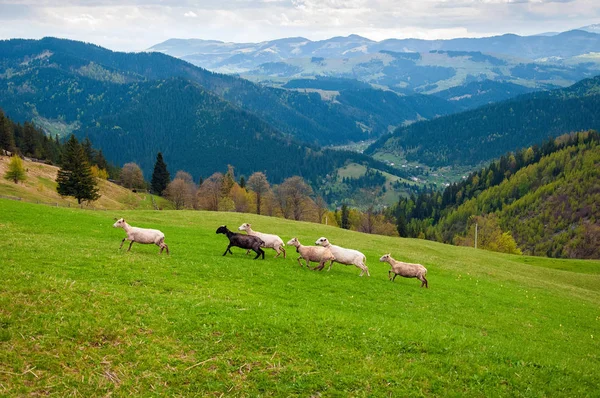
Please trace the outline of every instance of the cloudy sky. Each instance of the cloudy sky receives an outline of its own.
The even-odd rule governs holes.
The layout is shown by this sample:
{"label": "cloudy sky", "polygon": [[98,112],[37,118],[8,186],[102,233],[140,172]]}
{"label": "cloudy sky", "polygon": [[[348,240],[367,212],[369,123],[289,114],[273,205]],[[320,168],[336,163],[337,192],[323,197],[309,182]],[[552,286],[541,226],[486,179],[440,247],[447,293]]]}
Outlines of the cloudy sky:
{"label": "cloudy sky", "polygon": [[40,38],[46,36],[63,37],[95,43],[116,50],[133,51],[142,50],[170,38],[195,38],[242,42],[255,42],[284,37],[301,36],[314,40],[355,33],[376,40],[413,37],[429,39],[486,36],[511,32],[524,35],[553,31],[563,31],[600,22],[600,0],[592,0],[205,0],[201,1],[177,0],[0,0],[0,39],[15,38]]}

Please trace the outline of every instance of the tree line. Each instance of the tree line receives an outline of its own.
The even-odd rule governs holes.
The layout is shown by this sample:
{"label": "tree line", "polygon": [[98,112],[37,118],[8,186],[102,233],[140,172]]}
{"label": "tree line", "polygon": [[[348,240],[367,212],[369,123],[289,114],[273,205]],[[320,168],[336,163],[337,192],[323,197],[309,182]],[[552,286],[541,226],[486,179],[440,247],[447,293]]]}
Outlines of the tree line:
{"label": "tree line", "polygon": [[[394,214],[398,234],[403,237],[417,237],[449,243],[473,245],[475,224],[482,226],[497,238],[482,243],[495,250],[517,253],[521,247],[530,254],[558,257],[584,252],[588,249],[581,248],[569,252],[560,248],[555,243],[548,243],[548,237],[562,233],[562,228],[568,228],[557,219],[569,219],[578,212],[581,220],[584,215],[590,220],[594,219],[594,204],[588,203],[594,197],[597,167],[589,163],[590,151],[596,151],[600,136],[597,131],[565,135],[516,152],[507,154],[478,171],[472,173],[463,181],[452,184],[442,191],[430,191],[400,199],[389,211]],[[540,187],[548,184],[547,195],[559,187],[567,192],[558,200],[561,204],[561,215],[553,216],[553,212],[547,208],[545,226],[554,225],[558,229],[541,234],[545,227],[526,230],[517,220],[523,215],[513,209],[511,218],[508,210],[517,206],[524,212],[521,199],[527,197],[529,201],[542,195]],[[581,232],[582,236],[596,233],[593,227],[582,227]],[[581,162],[577,174],[572,169],[572,162]],[[583,195],[581,190],[589,186],[588,195]],[[514,242],[510,231],[521,231],[516,234]],[[574,181],[578,181],[578,189],[573,188]],[[565,199],[570,204],[567,208],[564,204]],[[539,214],[526,216],[536,218]]]}

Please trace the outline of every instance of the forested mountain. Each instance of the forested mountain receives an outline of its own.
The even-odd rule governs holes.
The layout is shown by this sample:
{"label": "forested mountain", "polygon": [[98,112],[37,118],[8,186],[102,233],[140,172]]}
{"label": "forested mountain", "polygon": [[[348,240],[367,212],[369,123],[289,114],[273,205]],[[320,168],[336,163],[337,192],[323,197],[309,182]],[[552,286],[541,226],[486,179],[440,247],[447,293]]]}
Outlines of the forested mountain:
{"label": "forested mountain", "polygon": [[600,258],[600,229],[598,225],[600,196],[600,136],[596,131],[563,136],[546,142],[542,145],[507,154],[479,171],[471,174],[466,180],[448,187],[442,192],[431,192],[407,199],[403,197],[393,211],[398,220],[398,228],[401,236],[420,236],[449,243],[474,244],[475,222],[481,227],[479,239],[492,247],[504,251],[502,246],[513,239],[520,250],[527,254],[557,257]]}
{"label": "forested mountain", "polygon": [[[197,177],[205,177],[232,164],[242,174],[266,170],[270,180],[276,183],[292,175],[300,175],[312,181],[351,160],[373,164],[375,168],[384,169],[388,167],[360,154],[319,150],[320,148],[304,145],[277,130],[260,118],[226,101],[197,83],[180,77],[162,79],[158,77],[168,74],[168,67],[158,62],[165,70],[153,68],[157,65],[147,59],[151,57],[163,58],[177,66],[183,64],[199,74],[212,75],[172,58],[159,54],[122,54],[83,44],[59,40],[49,40],[56,46],[28,58],[30,44],[43,46],[39,41],[13,41],[24,45],[13,46],[2,62],[2,71],[0,104],[6,104],[6,113],[23,118],[32,115],[38,123],[53,128],[73,131],[82,138],[88,136],[97,148],[101,148],[108,159],[120,165],[133,161],[140,165],[148,177],[157,153],[162,151],[173,174],[178,170],[185,170]],[[102,59],[98,53],[110,53],[105,65],[95,64]],[[83,60],[75,56],[78,50],[89,59]],[[246,85],[241,79],[229,78]],[[70,50],[61,52],[63,45]],[[145,78],[142,72],[154,79]]]}
{"label": "forested mountain", "polygon": [[459,106],[461,110],[473,109],[482,106],[510,99],[523,94],[539,91],[538,89],[533,88],[508,82],[485,80],[481,81],[474,81],[462,86],[458,86],[442,91],[437,92],[432,95],[441,98]]}
{"label": "forested mountain", "polygon": [[459,165],[474,165],[501,156],[503,153],[532,145],[549,137],[555,137],[565,133],[590,129],[600,129],[600,76],[592,79],[586,79],[568,88],[522,95],[514,99],[443,117],[428,121],[420,122],[398,129],[392,134],[381,138],[366,150],[366,154],[392,154],[432,166]]}
{"label": "forested mountain", "polygon": [[[177,59],[158,53],[137,53],[133,54],[113,52],[91,44],[51,38],[39,40],[16,40],[0,41],[0,105],[18,120],[34,118],[49,125],[81,123],[88,115],[84,114],[47,115],[41,102],[49,102],[48,90],[70,102],[64,105],[55,98],[50,102],[58,107],[73,106],[76,110],[88,107],[89,100],[86,95],[78,96],[77,85],[91,85],[85,78],[96,81],[94,95],[128,89],[115,86],[178,77],[194,82],[239,107],[257,115],[282,132],[304,142],[320,144],[338,144],[375,137],[387,131],[389,126],[417,119],[417,115],[441,115],[452,111],[454,107],[434,98],[413,100],[411,112],[406,112],[406,118],[394,122],[383,120],[385,113],[374,122],[366,110],[338,102],[323,100],[318,93],[307,93],[263,87],[240,78],[212,73]],[[59,87],[51,87],[57,84],[57,73],[62,73]],[[70,90],[65,98],[60,89]],[[106,97],[103,102],[110,104],[112,98]]]}

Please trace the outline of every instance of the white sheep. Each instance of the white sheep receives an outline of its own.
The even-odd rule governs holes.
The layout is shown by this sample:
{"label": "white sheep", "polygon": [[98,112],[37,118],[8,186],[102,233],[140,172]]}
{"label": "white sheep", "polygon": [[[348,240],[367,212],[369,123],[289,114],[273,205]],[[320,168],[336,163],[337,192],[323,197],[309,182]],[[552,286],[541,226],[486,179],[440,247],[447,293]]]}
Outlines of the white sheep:
{"label": "white sheep", "polygon": [[366,271],[367,276],[371,276],[366,265],[366,256],[362,253],[356,250],[344,248],[342,247],[330,244],[327,238],[321,236],[315,243],[320,246],[325,247],[330,249],[335,258],[335,259],[330,262],[327,272],[331,269],[333,263],[335,262],[346,265],[354,265],[361,270],[360,276],[362,277]]}
{"label": "white sheep", "polygon": [[251,224],[247,223],[243,223],[238,229],[245,232],[249,235],[259,237],[264,243],[263,247],[267,248],[271,248],[275,250],[277,254],[275,257],[276,258],[283,252],[284,259],[286,257],[286,253],[284,247],[283,249],[284,244],[283,240],[277,235],[263,233],[252,230]]}
{"label": "white sheep", "polygon": [[120,249],[122,248],[124,242],[127,240],[131,241],[131,242],[127,251],[130,251],[131,247],[134,242],[144,244],[155,244],[160,247],[160,255],[165,248],[169,255],[169,247],[164,243],[165,235],[161,231],[154,229],[149,229],[134,227],[130,226],[123,218],[119,218],[112,226],[116,228],[120,227],[124,229],[127,235],[121,242]]}
{"label": "white sheep", "polygon": [[[396,260],[392,258],[390,254],[384,254],[380,259],[381,262],[387,262],[391,265],[391,269],[388,273],[389,280],[394,281],[396,276],[399,275],[406,278],[417,278],[422,282],[421,287],[426,286],[424,287],[428,288],[428,282],[425,276],[427,273],[427,269],[423,265],[419,264],[401,262]],[[394,274],[393,279],[391,276],[392,272]]]}
{"label": "white sheep", "polygon": [[297,238],[293,238],[286,244],[296,247],[297,251],[300,255],[300,256],[297,260],[300,266],[302,267],[301,258],[305,259],[307,267],[310,268],[310,261],[319,262],[319,265],[310,269],[314,270],[318,269],[320,272],[324,267],[326,262],[331,260],[335,260],[335,256],[334,256],[329,248],[318,246],[302,246]]}

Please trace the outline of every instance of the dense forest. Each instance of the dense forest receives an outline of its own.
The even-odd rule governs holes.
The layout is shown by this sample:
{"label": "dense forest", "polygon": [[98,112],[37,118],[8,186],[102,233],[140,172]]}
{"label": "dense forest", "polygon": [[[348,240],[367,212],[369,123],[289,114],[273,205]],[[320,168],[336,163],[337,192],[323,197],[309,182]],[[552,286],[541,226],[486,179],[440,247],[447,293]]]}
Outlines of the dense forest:
{"label": "dense forest", "polygon": [[23,124],[16,123],[6,116],[1,108],[0,110],[0,149],[13,153],[32,158],[52,164],[56,164],[60,162],[61,154],[61,145],[57,137],[53,138],[48,137],[41,129],[37,128],[30,122],[26,122]]}
{"label": "dense forest", "polygon": [[[57,165],[61,164],[64,150],[64,143],[59,140],[58,136],[51,138],[42,130],[29,121],[22,124],[16,123],[3,113],[5,112],[0,108],[0,149],[12,154],[30,158],[36,161],[48,164]],[[102,151],[94,148],[89,138],[86,137],[81,143],[76,142],[81,145],[85,154],[85,158],[89,165],[96,166],[97,170],[101,170],[105,173],[106,177],[116,178],[119,174],[120,169],[107,161]]]}
{"label": "dense forest", "polygon": [[[386,112],[380,112],[374,120],[370,115],[373,111],[364,109],[364,102],[350,103],[325,101],[316,93],[308,93],[263,87],[241,78],[213,73],[178,59],[159,53],[124,53],[114,52],[91,44],[52,38],[45,38],[41,40],[23,40],[19,39],[0,41],[0,80],[7,84],[0,85],[0,105],[17,120],[24,121],[38,116],[52,120],[59,120],[68,124],[83,123],[94,119],[84,110],[104,93],[101,106],[109,106],[120,98],[120,92],[128,92],[132,83],[181,78],[198,84],[206,90],[259,117],[283,133],[308,143],[322,145],[339,144],[378,136],[389,131],[389,126],[396,126],[405,121],[418,119],[418,115],[440,115],[455,111],[454,106],[438,98],[423,97],[414,101],[395,99],[410,104],[410,111],[405,111],[398,120],[398,112],[394,113],[395,120],[386,120]],[[60,90],[64,90],[69,97],[62,95],[53,98],[52,104],[59,108],[70,107],[82,110],[62,113],[48,113],[42,104],[56,93],[62,94]],[[94,80],[100,90],[92,90],[90,99],[85,95],[92,84],[84,79]],[[374,96],[372,101],[379,101],[380,97]],[[77,86],[87,86],[85,90]]]}
{"label": "dense forest", "polygon": [[[486,79],[482,81],[476,80],[464,85],[450,88],[449,89],[437,92],[432,95],[449,101],[459,106],[461,110],[475,109],[475,108],[493,103],[504,101],[518,96],[541,90],[536,88],[532,88],[521,85],[503,81],[494,81]],[[474,75],[473,79],[478,79]]]}
{"label": "dense forest", "polygon": [[549,137],[555,137],[569,132],[600,128],[600,76],[592,79],[587,79],[565,89],[526,94],[511,100],[478,108],[473,110],[442,117],[429,121],[420,122],[398,129],[391,135],[382,137],[364,152],[368,154],[391,152],[404,155],[409,161],[416,161],[432,166],[459,165],[475,165],[500,156],[504,153],[532,145]]}
{"label": "dense forest", "polygon": [[472,235],[465,241],[465,234],[473,232],[475,222],[493,223],[504,233],[510,233],[519,249],[527,254],[559,257],[598,258],[600,231],[598,224],[600,196],[600,134],[593,131],[562,136],[554,140],[547,140],[543,144],[505,155],[461,182],[449,186],[442,192],[428,192],[409,198],[401,198],[393,210],[400,236],[419,237],[453,243],[472,242]]}

